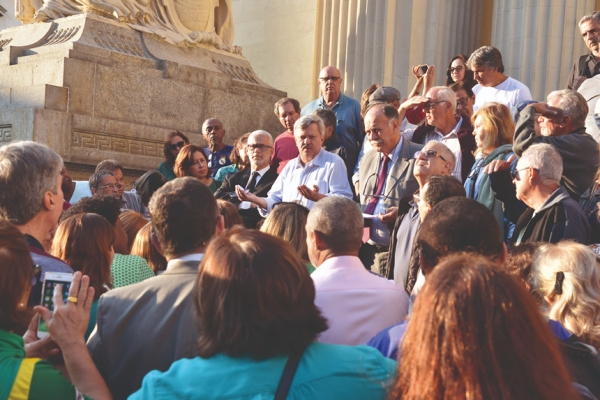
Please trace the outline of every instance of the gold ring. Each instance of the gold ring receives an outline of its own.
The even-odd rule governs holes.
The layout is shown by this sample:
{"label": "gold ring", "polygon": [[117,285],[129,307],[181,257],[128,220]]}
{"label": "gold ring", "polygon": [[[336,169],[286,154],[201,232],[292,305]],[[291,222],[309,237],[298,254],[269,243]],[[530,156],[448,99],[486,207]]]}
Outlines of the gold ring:
{"label": "gold ring", "polygon": [[78,303],[78,299],[77,297],[69,296],[67,299],[68,302],[71,303],[77,304]]}

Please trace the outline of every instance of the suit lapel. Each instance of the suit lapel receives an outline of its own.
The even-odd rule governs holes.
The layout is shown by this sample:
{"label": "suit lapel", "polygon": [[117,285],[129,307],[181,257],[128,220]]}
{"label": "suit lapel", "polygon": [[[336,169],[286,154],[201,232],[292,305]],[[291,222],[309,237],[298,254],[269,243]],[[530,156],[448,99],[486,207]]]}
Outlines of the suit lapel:
{"label": "suit lapel", "polygon": [[257,184],[255,188],[254,193],[258,193],[265,189],[266,188],[272,186],[273,183],[276,179],[278,175],[274,169],[270,168],[269,168],[261,178],[259,182]]}
{"label": "suit lapel", "polygon": [[243,188],[245,188],[247,185],[249,181],[250,177],[250,170],[246,170],[248,171],[244,171],[239,178],[239,182],[238,184]]}

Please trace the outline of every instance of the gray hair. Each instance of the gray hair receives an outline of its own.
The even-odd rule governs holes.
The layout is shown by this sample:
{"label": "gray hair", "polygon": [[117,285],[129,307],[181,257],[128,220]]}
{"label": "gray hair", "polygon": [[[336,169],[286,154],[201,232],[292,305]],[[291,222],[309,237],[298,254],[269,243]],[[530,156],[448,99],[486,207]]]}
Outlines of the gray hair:
{"label": "gray hair", "polygon": [[558,99],[557,109],[558,108],[562,109],[563,113],[571,117],[572,126],[576,128],[583,127],[585,124],[585,120],[587,116],[589,109],[587,102],[583,96],[579,92],[567,89],[552,91],[547,97],[547,102],[554,98]]}
{"label": "gray hair", "polygon": [[61,179],[59,175],[64,166],[62,158],[54,151],[45,145],[29,141],[20,141],[0,148],[0,218],[5,219],[18,226],[23,225],[32,220],[42,209],[42,200],[46,192],[57,193],[57,187]]}
{"label": "gray hair", "polygon": [[451,162],[450,171],[451,174],[454,170],[456,165],[456,156],[444,143],[436,141],[429,141],[424,147],[424,148],[428,146],[428,145],[433,146],[433,145],[442,147],[439,150],[440,155],[447,161]]}
{"label": "gray hair", "polygon": [[91,175],[89,179],[89,184],[90,190],[95,189],[97,189],[100,184],[101,184],[104,177],[107,176],[114,176],[113,172],[112,172],[108,170],[101,170],[98,172],[96,172]]}
{"label": "gray hair", "polygon": [[543,184],[560,184],[563,170],[563,161],[559,153],[552,145],[544,143],[539,143],[531,146],[526,150],[523,153],[519,161],[519,168],[530,167],[537,169]]}
{"label": "gray hair", "polygon": [[314,111],[313,110],[313,115],[315,115],[319,117],[323,120],[325,127],[333,127],[335,132],[335,130],[337,123],[337,119],[336,115],[332,110],[326,109],[318,109]]}
{"label": "gray hair", "polygon": [[312,123],[316,123],[321,136],[325,136],[324,135],[325,130],[323,120],[319,117],[315,115],[310,114],[305,116],[300,117],[294,124],[294,132],[301,130],[302,131],[307,129]]}
{"label": "gray hair", "polygon": [[473,52],[469,58],[467,62],[467,66],[471,71],[478,67],[483,67],[491,69],[497,68],[500,73],[504,73],[504,67],[501,52],[497,48],[490,46],[483,46]]}
{"label": "gray hair", "polygon": [[316,202],[309,214],[306,226],[308,232],[316,231],[322,233],[322,238],[327,245],[329,249],[335,252],[340,252],[358,250],[362,242],[362,235],[364,222],[361,210],[357,203],[345,197],[339,196],[331,196]]}
{"label": "gray hair", "polygon": [[588,21],[593,21],[599,24],[600,24],[600,11],[594,11],[583,16],[580,20],[578,24],[581,27],[582,24]]}
{"label": "gray hair", "polygon": [[457,104],[456,100],[456,96],[453,90],[448,87],[444,86],[437,86],[431,88],[428,93],[429,94],[438,101],[446,101],[450,103],[452,107],[451,110],[454,115],[454,111],[455,112]]}
{"label": "gray hair", "polygon": [[274,142],[272,135],[268,132],[264,130],[255,130],[257,131],[253,131],[248,137],[248,139],[251,137],[261,136],[268,137],[269,141],[269,142],[272,146]]}

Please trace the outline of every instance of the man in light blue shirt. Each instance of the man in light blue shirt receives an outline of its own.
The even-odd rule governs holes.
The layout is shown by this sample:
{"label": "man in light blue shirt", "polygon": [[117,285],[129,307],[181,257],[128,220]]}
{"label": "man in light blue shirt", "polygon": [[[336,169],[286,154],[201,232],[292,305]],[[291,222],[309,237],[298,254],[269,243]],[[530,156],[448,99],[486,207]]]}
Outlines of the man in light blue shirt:
{"label": "man in light blue shirt", "polygon": [[241,201],[250,201],[258,206],[259,213],[263,216],[267,216],[272,209],[274,204],[282,202],[298,202],[311,210],[316,201],[328,196],[337,195],[352,198],[352,192],[347,177],[346,167],[342,159],[338,156],[321,149],[324,137],[324,123],[318,116],[308,115],[297,120],[294,126],[294,136],[299,152],[299,156],[289,161],[273,185],[266,198],[262,198],[247,192],[237,185],[236,190],[238,197]]}
{"label": "man in light blue shirt", "polygon": [[344,95],[340,91],[343,80],[339,70],[331,65],[323,68],[320,72],[318,80],[322,96],[306,105],[301,112],[301,116],[305,116],[311,114],[317,109],[330,109],[336,114],[337,122],[336,131],[341,141],[347,146],[352,147],[353,151],[358,153],[363,139],[363,131],[360,112],[361,110],[359,102],[352,98]]}

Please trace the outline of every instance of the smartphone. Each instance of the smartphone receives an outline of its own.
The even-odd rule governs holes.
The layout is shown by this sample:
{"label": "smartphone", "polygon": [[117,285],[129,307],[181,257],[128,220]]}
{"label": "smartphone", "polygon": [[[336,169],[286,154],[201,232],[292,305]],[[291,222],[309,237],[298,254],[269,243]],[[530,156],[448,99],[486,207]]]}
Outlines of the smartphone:
{"label": "smartphone", "polygon": [[423,74],[425,74],[426,73],[428,69],[428,65],[421,65],[420,68]]}
{"label": "smartphone", "polygon": [[[41,305],[47,308],[51,311],[54,311],[53,296],[55,285],[62,284],[63,301],[66,302],[68,297],[70,287],[73,276],[71,273],[67,273],[47,272],[43,281],[41,299]],[[41,339],[49,335],[46,325],[42,317],[40,315],[38,325],[37,336]]]}

